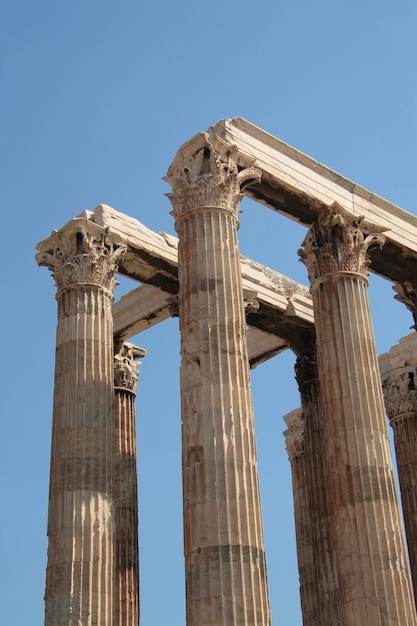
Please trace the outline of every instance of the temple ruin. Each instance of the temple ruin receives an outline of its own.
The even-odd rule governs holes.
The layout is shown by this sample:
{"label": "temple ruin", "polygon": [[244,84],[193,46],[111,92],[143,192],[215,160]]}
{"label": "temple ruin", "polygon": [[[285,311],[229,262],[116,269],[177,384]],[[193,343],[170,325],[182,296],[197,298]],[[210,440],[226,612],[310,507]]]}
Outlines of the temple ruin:
{"label": "temple ruin", "polygon": [[[48,558],[45,600],[45,625],[137,626],[140,618],[135,413],[138,361],[146,352],[129,341],[146,329],[174,315],[179,318],[181,341],[181,394],[184,546],[187,626],[269,626],[271,622],[264,548],[250,377],[250,369],[288,349],[294,352],[301,405],[285,417],[285,443],[291,465],[303,626],[416,626],[417,558],[417,332],[410,333],[387,353],[377,358],[367,291],[369,270],[392,282],[397,295],[417,322],[417,218],[345,178],[242,119],[223,120],[189,140],[178,151],[166,175],[177,237],[152,231],[138,221],[103,204],[82,213],[37,245],[37,263],[51,269],[57,290],[58,315],[48,527]],[[240,254],[237,237],[239,206],[244,195],[307,227],[298,255],[307,268],[310,284],[308,288]],[[393,427],[405,531],[395,481],[388,426]],[[117,274],[130,278],[136,287],[113,303]]]}

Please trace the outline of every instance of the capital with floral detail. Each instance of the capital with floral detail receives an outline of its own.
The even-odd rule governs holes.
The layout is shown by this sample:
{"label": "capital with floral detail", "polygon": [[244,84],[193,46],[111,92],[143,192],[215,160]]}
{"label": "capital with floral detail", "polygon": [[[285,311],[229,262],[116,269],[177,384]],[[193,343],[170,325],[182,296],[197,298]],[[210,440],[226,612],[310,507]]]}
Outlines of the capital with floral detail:
{"label": "capital with floral detail", "polygon": [[261,178],[261,171],[255,167],[239,168],[231,153],[222,154],[209,145],[203,133],[199,137],[199,142],[194,145],[194,150],[186,149],[179,151],[164,178],[172,187],[172,192],[166,194],[173,206],[172,213],[176,220],[197,209],[209,207],[216,207],[229,210],[236,218],[239,212],[239,205],[243,195],[242,190],[245,185],[255,182],[259,182]]}
{"label": "capital with floral detail", "polygon": [[385,242],[385,237],[381,234],[383,229],[364,223],[361,217],[356,218],[345,213],[340,205],[335,203],[320,212],[315,223],[311,227],[298,252],[301,260],[307,267],[311,282],[322,276],[338,272],[356,273],[366,276],[371,260],[369,256],[369,250],[376,246],[382,247]]}

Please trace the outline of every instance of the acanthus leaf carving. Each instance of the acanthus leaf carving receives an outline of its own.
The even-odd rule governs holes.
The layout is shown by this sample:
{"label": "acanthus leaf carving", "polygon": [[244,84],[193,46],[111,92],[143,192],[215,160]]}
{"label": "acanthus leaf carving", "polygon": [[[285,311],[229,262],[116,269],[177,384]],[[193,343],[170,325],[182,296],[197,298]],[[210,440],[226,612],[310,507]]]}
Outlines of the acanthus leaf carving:
{"label": "acanthus leaf carving", "polygon": [[385,405],[387,415],[391,423],[397,419],[408,415],[417,413],[417,389],[415,386],[415,378],[417,381],[417,369],[400,371],[400,373],[391,371],[390,375],[385,376],[382,381],[382,386]]}
{"label": "acanthus leaf carving", "polygon": [[115,346],[114,365],[114,382],[115,388],[126,389],[135,394],[139,377],[139,367],[142,363],[137,361],[138,358],[145,356],[146,351],[138,347],[131,343],[125,342],[119,346]]}
{"label": "acanthus leaf carving", "polygon": [[302,244],[302,248],[298,251],[301,260],[307,267],[311,282],[321,276],[337,272],[348,272],[357,273],[366,276],[370,263],[369,250],[373,247],[378,246],[382,247],[386,238],[381,234],[382,230],[372,226],[373,233],[368,233],[369,227],[363,223],[362,218],[355,218],[346,214],[338,204],[334,204],[320,212],[316,221],[312,226]]}
{"label": "acanthus leaf carving", "polygon": [[89,284],[100,286],[112,294],[117,283],[116,276],[119,265],[125,254],[128,246],[114,240],[107,229],[92,225],[86,220],[73,220],[68,226],[59,231],[54,231],[49,239],[39,245],[40,252],[35,256],[39,265],[47,266],[51,271],[58,291],[71,286]]}
{"label": "acanthus leaf carving", "polygon": [[220,154],[212,148],[206,147],[200,149],[191,155],[184,156],[182,161],[177,158],[164,179],[172,186],[172,192],[166,194],[173,206],[172,214],[178,219],[189,212],[200,208],[217,207],[229,210],[236,218],[239,212],[239,205],[243,196],[242,189],[244,185],[261,179],[261,171],[255,167],[251,167],[240,170],[231,155]]}
{"label": "acanthus leaf carving", "polygon": [[291,462],[296,458],[304,454],[304,417],[302,409],[298,408],[285,415],[284,418],[287,428],[284,432],[287,453]]}

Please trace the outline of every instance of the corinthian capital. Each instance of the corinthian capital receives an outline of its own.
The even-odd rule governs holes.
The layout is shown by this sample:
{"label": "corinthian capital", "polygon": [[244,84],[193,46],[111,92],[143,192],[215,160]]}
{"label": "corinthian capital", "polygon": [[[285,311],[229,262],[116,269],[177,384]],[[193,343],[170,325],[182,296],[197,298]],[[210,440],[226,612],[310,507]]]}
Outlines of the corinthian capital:
{"label": "corinthian capital", "polygon": [[319,213],[317,220],[310,229],[298,253],[302,262],[307,266],[310,282],[321,276],[337,272],[353,272],[366,276],[370,260],[368,253],[370,248],[376,246],[382,247],[386,240],[377,226],[371,228],[363,223],[361,218],[355,218],[345,214],[339,204],[335,203]]}
{"label": "corinthian capital", "polygon": [[139,377],[139,372],[138,367],[140,364],[137,359],[146,355],[146,351],[130,343],[126,342],[119,346],[115,346],[116,351],[114,357],[114,384],[116,388],[126,389],[135,394]]}
{"label": "corinthian capital", "polygon": [[112,294],[117,283],[116,274],[119,265],[127,249],[125,245],[120,242],[114,240],[107,229],[99,226],[84,218],[79,218],[71,221],[59,231],[54,231],[50,237],[37,245],[38,252],[36,259],[39,265],[46,266],[51,270],[58,290],[74,285],[91,284],[101,286]]}
{"label": "corinthian capital", "polygon": [[284,416],[284,420],[287,426],[287,430],[283,433],[285,437],[287,453],[291,462],[297,457],[304,455],[304,418],[302,409],[298,408]]}
{"label": "corinthian capital", "polygon": [[415,370],[408,372],[403,372],[394,377],[394,376],[384,379],[382,385],[386,411],[388,417],[391,423],[397,418],[411,414],[417,414],[417,390],[415,387],[414,378],[417,373]]}
{"label": "corinthian capital", "polygon": [[250,182],[259,181],[262,173],[258,169],[251,167],[240,170],[231,154],[221,154],[200,139],[194,150],[180,150],[171,166],[165,179],[172,186],[172,192],[167,194],[173,206],[172,213],[176,220],[191,211],[207,207],[219,207],[228,210],[237,217],[242,196],[242,186]]}

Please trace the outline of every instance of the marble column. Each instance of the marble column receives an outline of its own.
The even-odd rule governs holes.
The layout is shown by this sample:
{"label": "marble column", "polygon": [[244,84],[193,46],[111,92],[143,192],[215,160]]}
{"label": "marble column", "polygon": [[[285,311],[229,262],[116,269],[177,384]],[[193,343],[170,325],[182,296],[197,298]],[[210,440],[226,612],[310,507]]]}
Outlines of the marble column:
{"label": "marble column", "polygon": [[113,353],[113,326],[111,309],[118,265],[126,247],[113,240],[109,232],[85,218],[76,218],[38,245],[37,262],[51,269],[57,288],[58,315],[48,523],[48,557],[45,601],[46,605],[45,622],[46,626],[61,626],[73,624],[114,626],[113,586],[114,566],[113,542],[114,506],[113,483],[114,415]]}
{"label": "marble column", "polygon": [[306,472],[305,457],[304,417],[302,409],[296,409],[284,416],[287,428],[284,432],[286,448],[291,465],[294,506],[294,514],[298,565],[303,626],[320,626],[317,586],[313,545],[313,538]]}
{"label": "marble column", "polygon": [[183,463],[184,531],[186,581],[186,626],[258,626],[270,624],[270,619],[254,429],[254,422],[246,341],[246,329],[237,234],[239,205],[242,183],[259,179],[260,172],[252,167],[239,172],[232,158],[221,156],[208,146],[203,135],[183,147],[170,167],[167,178],[172,187],[171,199],[179,241],[179,318],[181,334],[181,384]]}
{"label": "marble column", "polygon": [[317,342],[317,360],[320,388],[320,406],[323,428],[323,453],[328,484],[333,527],[332,537],[334,545],[341,610],[341,623],[345,626],[364,624],[375,626],[415,626],[417,622],[394,478],[382,392],[367,291],[368,249],[373,245],[382,245],[383,237],[362,223],[344,214],[338,205],[334,204],[321,212],[304,241],[300,256],[307,266],[311,283]]}
{"label": "marble column", "polygon": [[379,359],[385,404],[388,417],[393,430],[399,480],[409,557],[415,597],[417,599],[417,333],[415,332],[399,340],[399,344],[391,348],[388,354],[380,355]]}
{"label": "marble column", "polygon": [[115,581],[115,611],[118,626],[139,626],[139,567],[138,544],[138,504],[136,458],[136,439],[135,402],[137,383],[139,375],[137,359],[145,356],[146,352],[130,343],[125,342],[120,346],[115,346],[114,369],[115,399],[115,447],[114,470],[114,501],[115,535],[114,539]]}
{"label": "marble column", "polygon": [[329,499],[329,489],[323,455],[323,428],[320,407],[318,375],[315,351],[315,337],[311,337],[304,345],[305,354],[297,357],[295,368],[296,378],[299,388],[304,421],[303,426],[304,445],[303,446],[309,516],[311,527],[313,559],[315,567],[315,582],[317,626],[338,626],[341,622],[339,594],[332,533],[332,520]]}

